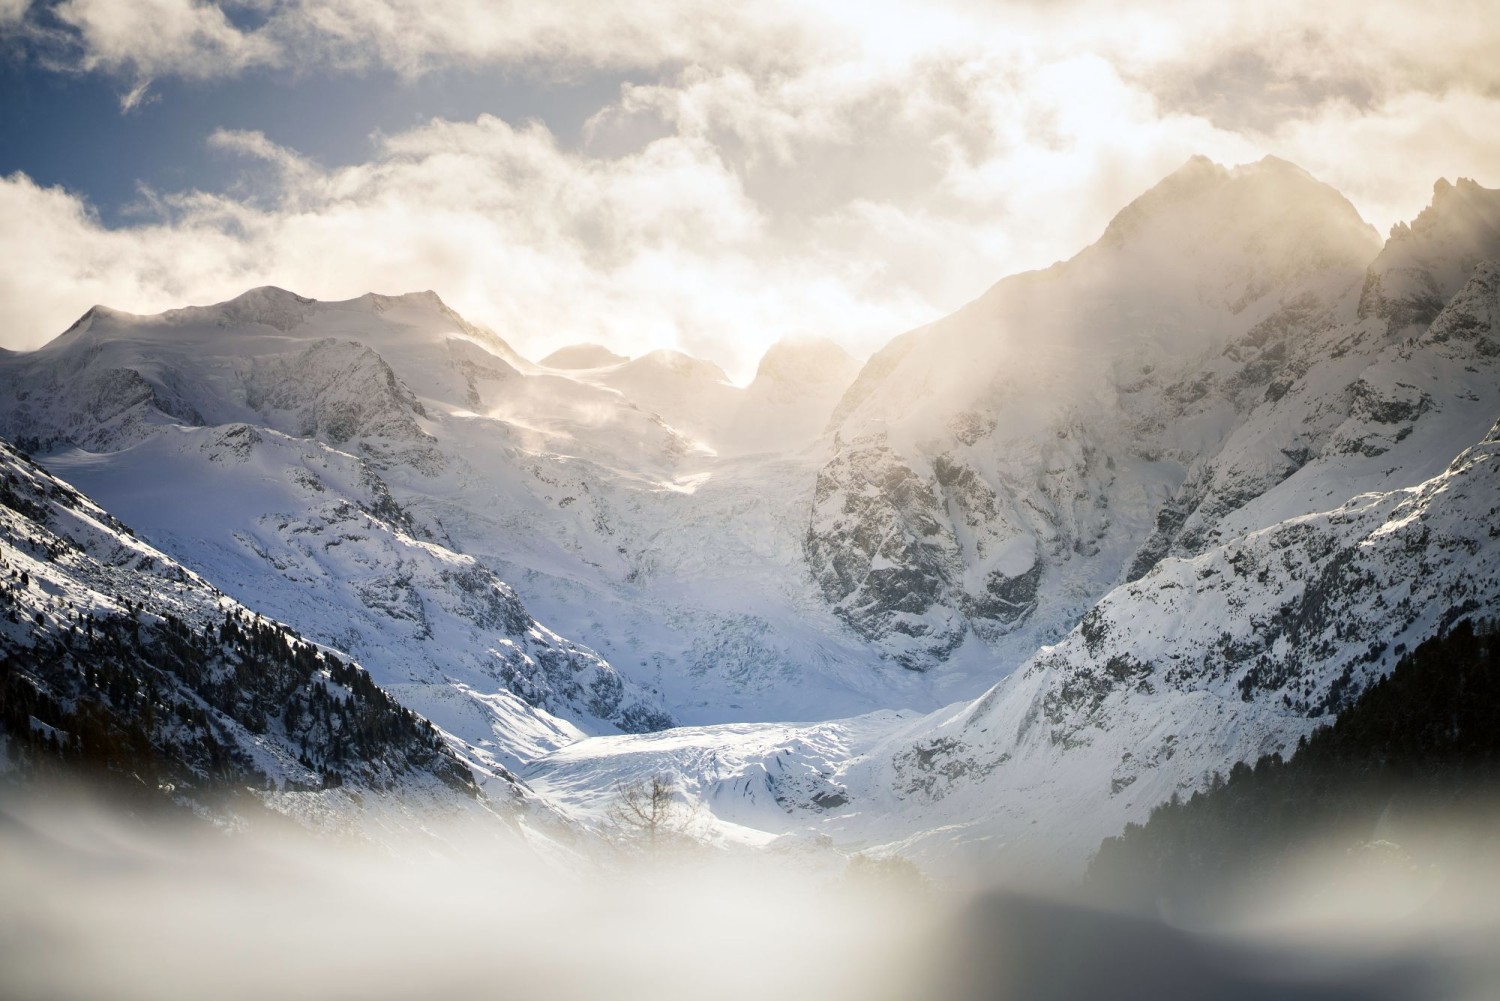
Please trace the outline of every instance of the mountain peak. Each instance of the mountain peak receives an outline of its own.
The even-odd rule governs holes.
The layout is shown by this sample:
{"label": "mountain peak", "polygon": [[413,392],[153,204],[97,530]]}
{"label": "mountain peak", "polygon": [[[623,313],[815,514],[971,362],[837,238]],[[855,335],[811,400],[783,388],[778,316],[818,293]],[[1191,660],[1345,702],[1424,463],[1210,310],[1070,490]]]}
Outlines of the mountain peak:
{"label": "mountain peak", "polygon": [[1168,183],[1174,178],[1188,178],[1196,176],[1223,176],[1228,173],[1225,168],[1204,154],[1193,154],[1178,168],[1165,178],[1162,183]]}
{"label": "mountain peak", "polygon": [[273,304],[282,305],[294,303],[305,305],[311,304],[317,301],[274,285],[265,285],[252,288],[226,301],[225,305],[232,303],[253,304]]}
{"label": "mountain peak", "polygon": [[430,289],[392,295],[370,292],[363,295],[357,300],[369,304],[378,311],[394,306],[403,305],[428,308],[445,313],[452,313],[452,311],[436,292]]}
{"label": "mountain peak", "polygon": [[1202,155],[1194,155],[1181,166],[1123,208],[1110,222],[1099,243],[1111,246],[1123,245],[1153,217],[1171,205],[1179,204],[1220,185],[1230,176],[1228,170]]}
{"label": "mountain peak", "polygon": [[1256,170],[1271,170],[1284,172],[1303,177],[1312,177],[1309,173],[1296,163],[1268,153],[1258,161],[1235,168],[1236,172]]}
{"label": "mountain peak", "polygon": [[1271,156],[1229,169],[1197,156],[1129,204],[1111,221],[1100,241],[1084,254],[1121,253],[1150,259],[1157,272],[1175,260],[1205,275],[1256,272],[1262,285],[1269,270],[1293,276],[1336,267],[1361,271],[1380,250],[1382,240],[1342,194],[1289,161]]}
{"label": "mountain peak", "polygon": [[569,370],[601,368],[622,364],[630,360],[625,356],[617,354],[602,345],[587,343],[576,343],[559,348],[540,360],[539,364],[550,368]]}
{"label": "mountain peak", "polygon": [[625,367],[634,371],[649,371],[670,372],[677,377],[728,383],[728,377],[718,365],[710,361],[692,356],[674,349],[658,349],[630,361]]}
{"label": "mountain peak", "polygon": [[250,289],[228,300],[207,306],[191,306],[160,313],[161,319],[171,324],[198,323],[206,319],[221,324],[260,324],[284,331],[292,330],[304,321],[311,307],[317,305],[318,300],[298,294],[276,286],[266,285]]}
{"label": "mountain peak", "polygon": [[95,304],[88,309],[64,331],[39,349],[44,352],[60,349],[89,333],[98,324],[127,317],[131,315],[100,304]]}
{"label": "mountain peak", "polygon": [[785,339],[777,342],[767,349],[758,366],[754,382],[809,383],[839,382],[846,383],[851,380],[858,368],[857,360],[839,345],[828,339]]}
{"label": "mountain peak", "polygon": [[1489,189],[1468,178],[1459,178],[1455,184],[1441,177],[1434,184],[1432,201],[1409,224],[1399,223],[1392,228],[1389,241],[1372,264],[1360,304],[1361,316],[1375,315],[1387,318],[1390,331],[1430,322],[1451,296],[1459,290],[1481,260],[1500,258],[1500,189]]}
{"label": "mountain peak", "polygon": [[1453,228],[1473,224],[1481,228],[1493,229],[1500,225],[1500,216],[1497,212],[1497,190],[1484,188],[1471,178],[1459,177],[1455,183],[1440,177],[1434,182],[1432,201],[1412,222],[1411,228],[1418,231],[1428,228]]}

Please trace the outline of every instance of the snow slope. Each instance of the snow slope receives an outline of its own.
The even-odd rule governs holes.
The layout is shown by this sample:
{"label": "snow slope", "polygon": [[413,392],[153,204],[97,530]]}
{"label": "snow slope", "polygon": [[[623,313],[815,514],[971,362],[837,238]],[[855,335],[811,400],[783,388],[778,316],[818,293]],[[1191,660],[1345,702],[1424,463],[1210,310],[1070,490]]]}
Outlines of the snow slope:
{"label": "snow slope", "polygon": [[244,607],[139,538],[95,504],[0,441],[0,662],[4,662],[1,741],[8,744],[7,767],[46,767],[57,761],[109,768],[121,783],[227,821],[247,816],[245,789],[257,803],[312,826],[360,830],[419,829],[435,815],[486,812],[509,816],[524,787],[497,771],[481,794],[468,767],[454,755],[439,732],[374,686],[360,667]]}
{"label": "snow slope", "polygon": [[[485,567],[443,545],[433,527],[416,523],[386,482],[440,477],[456,465],[431,434],[434,399],[488,392],[490,382],[520,381],[519,361],[497,338],[464,324],[429,294],[322,305],[275,289],[259,289],[219,307],[179,310],[151,320],[95,309],[53,344],[34,354],[7,358],[7,422],[31,447],[52,450],[48,461],[195,568],[214,577],[240,599],[272,612],[313,638],[357,655],[406,702],[502,765],[593,732],[660,727],[670,722],[658,695],[626,682],[592,651],[564,640],[532,619],[511,589]],[[398,378],[377,347],[402,363],[409,383]],[[349,331],[363,331],[364,342],[339,338]],[[440,337],[411,337],[436,326]]]}

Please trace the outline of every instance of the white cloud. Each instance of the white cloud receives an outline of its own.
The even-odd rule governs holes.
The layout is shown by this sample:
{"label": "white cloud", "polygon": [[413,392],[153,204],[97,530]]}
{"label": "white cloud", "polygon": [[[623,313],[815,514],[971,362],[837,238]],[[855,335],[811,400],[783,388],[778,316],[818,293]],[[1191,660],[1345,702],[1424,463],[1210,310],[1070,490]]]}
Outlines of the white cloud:
{"label": "white cloud", "polygon": [[29,0],[0,0],[0,28],[19,23],[26,17],[29,6]]}
{"label": "white cloud", "polygon": [[[80,66],[143,78],[233,76],[258,65],[292,70],[385,67],[409,76],[452,65],[521,67],[551,77],[585,70],[736,66],[756,74],[856,62],[867,72],[890,72],[937,53],[962,50],[1048,62],[1085,51],[1101,55],[1129,76],[1167,87],[1256,82],[1216,75],[1225,62],[1251,53],[1265,75],[1257,92],[1229,96],[1259,102],[1288,81],[1315,94],[1357,88],[1383,98],[1412,88],[1438,93],[1457,83],[1487,92],[1500,89],[1500,62],[1493,58],[1499,29],[1489,0],[1419,3],[1414,0],[1262,0],[1207,4],[1192,0],[1144,0],[1125,6],[1110,0],[873,0],[855,5],[837,0],[769,0],[754,4],[726,4],[695,0],[661,0],[646,5],[617,0],[125,0],[63,0],[54,11],[72,29]],[[24,15],[28,0],[0,0],[0,23]],[[249,10],[254,27],[237,27],[224,10]]]}
{"label": "white cloud", "polygon": [[664,138],[629,156],[604,161],[561,150],[541,126],[518,129],[488,116],[469,124],[439,122],[390,139],[370,163],[324,172],[252,133],[217,133],[214,143],[270,161],[281,179],[275,203],[193,193],[159,198],[165,221],[131,228],[107,229],[72,195],[13,176],[0,185],[0,210],[10,223],[0,235],[0,252],[17,264],[0,277],[0,300],[11,304],[11,342],[33,345],[56,333],[94,300],[138,311],[224,298],[254,284],[276,283],[322,298],[350,297],[369,290],[438,289],[455,307],[534,352],[569,340],[598,339],[635,352],[673,344],[748,368],[769,339],[802,329],[856,336],[875,330],[886,337],[926,316],[930,307],[907,289],[895,288],[876,298],[859,297],[820,256],[822,248],[797,251],[771,243],[762,215],[711,146],[687,137]]}
{"label": "white cloud", "polygon": [[600,340],[624,352],[676,345],[745,372],[768,341],[792,333],[832,335],[859,351],[957,306],[1006,273],[1067,257],[1095,238],[1115,211],[1194,152],[1235,163],[1276,152],[1337,185],[1381,228],[1418,211],[1439,174],[1500,184],[1500,142],[1486,123],[1497,120],[1496,29],[1475,6],[1336,2],[1308,12],[1286,0],[1252,6],[1146,2],[1121,12],[1100,1],[919,6],[900,0],[864,4],[488,3],[472,0],[289,0],[261,7],[253,29],[238,27],[216,7],[192,0],[65,0],[58,17],[76,26],[81,64],[134,82],[138,101],[151,78],[233,75],[255,66],[389,67],[410,76],[441,65],[493,64],[551,76],[607,67],[641,70],[590,123],[583,149],[563,149],[543,124],[437,121],[385,139],[367,162],[328,170],[254,132],[218,130],[209,145],[250,165],[246,180],[226,194],[154,194],[158,222],[105,228],[76,197],[13,177],[3,183],[5,259],[22,262],[0,278],[12,344],[38,344],[95,301],[145,311],[216,299],[268,281],[324,298],[433,287],[458,308],[536,354],[571,340]]}
{"label": "white cloud", "polygon": [[0,271],[0,299],[7,317],[5,342],[7,347],[31,347],[55,335],[93,302],[117,303],[123,308],[159,308],[165,301],[231,294],[243,245],[219,227],[203,221],[177,225],[153,225],[115,229],[104,228],[79,198],[57,188],[43,189],[18,173],[0,180],[0,217],[7,221],[0,229],[0,255],[9,265]]}
{"label": "white cloud", "polygon": [[[548,76],[566,76],[581,69],[658,67],[711,59],[765,67],[805,56],[815,37],[803,11],[792,3],[772,3],[751,8],[678,0],[640,4],[601,0],[341,0],[64,0],[54,9],[58,20],[70,28],[78,66],[145,79],[174,75],[187,78],[232,77],[254,67],[276,67],[295,72],[384,67],[409,77],[453,65],[522,65]],[[225,12],[237,8],[251,12],[253,27],[238,26]],[[0,0],[0,11],[15,5],[18,0]]]}
{"label": "white cloud", "polygon": [[276,62],[282,56],[276,43],[261,33],[247,33],[236,28],[218,5],[197,0],[65,0],[53,9],[57,19],[77,31],[81,68],[124,74],[143,80],[168,74],[194,78],[235,75],[250,66]]}
{"label": "white cloud", "polygon": [[144,104],[150,103],[149,90],[151,83],[149,79],[138,82],[123,94],[119,98],[122,112],[131,112]]}
{"label": "white cloud", "polygon": [[[835,69],[767,86],[738,71],[686,71],[674,86],[627,91],[618,115],[659,114],[668,133],[621,157],[563,149],[540,123],[518,128],[489,115],[468,123],[437,121],[385,140],[367,163],[327,170],[253,132],[220,130],[208,138],[213,148],[251,160],[257,179],[226,196],[186,192],[155,196],[162,222],[112,230],[100,226],[73,197],[12,178],[6,192],[20,206],[11,234],[33,248],[9,296],[31,292],[12,337],[33,344],[58,331],[96,298],[123,308],[153,310],[229,296],[253,284],[274,283],[323,298],[433,287],[459,309],[537,355],[570,340],[600,340],[628,353],[674,345],[747,373],[770,342],[796,333],[833,336],[862,351],[960,304],[1009,270],[1049,263],[1092,240],[1115,208],[1211,139],[1231,147],[1205,127],[1133,148],[1131,128],[1150,126],[1151,105],[1106,69],[1060,65],[1033,91],[1007,78],[1003,66],[927,63],[900,79]],[[1107,131],[1073,106],[1079,99],[1116,120]],[[1087,194],[1102,183],[1110,203]]]}
{"label": "white cloud", "polygon": [[1392,97],[1373,109],[1363,110],[1336,102],[1319,109],[1316,115],[1287,122],[1266,140],[1280,155],[1297,162],[1346,194],[1367,219],[1384,233],[1393,223],[1409,220],[1430,202],[1435,179],[1469,176],[1490,187],[1500,187],[1500,134],[1490,123],[1500,122],[1500,94],[1483,94],[1456,88],[1441,95],[1411,92]]}

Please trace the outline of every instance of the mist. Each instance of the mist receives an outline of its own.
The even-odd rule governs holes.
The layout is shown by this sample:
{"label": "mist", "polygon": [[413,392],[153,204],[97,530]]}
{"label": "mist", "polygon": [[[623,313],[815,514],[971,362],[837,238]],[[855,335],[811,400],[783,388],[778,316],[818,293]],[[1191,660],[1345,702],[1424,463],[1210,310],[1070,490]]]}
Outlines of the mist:
{"label": "mist", "polygon": [[1175,921],[1164,909],[1127,911],[1074,883],[1018,889],[973,874],[936,883],[907,864],[846,856],[824,846],[734,851],[689,846],[649,856],[586,834],[562,841],[496,825],[439,827],[382,845],[265,826],[230,831],[201,821],[129,816],[78,791],[50,790],[0,800],[0,962],[6,997],[22,999],[381,998],[456,996],[567,999],[1054,999],[1107,998],[1477,999],[1495,996],[1500,974],[1491,946],[1500,930],[1500,880],[1493,853],[1459,848],[1413,856],[1388,843],[1323,847],[1284,869],[1286,879],[1228,891],[1210,912]]}

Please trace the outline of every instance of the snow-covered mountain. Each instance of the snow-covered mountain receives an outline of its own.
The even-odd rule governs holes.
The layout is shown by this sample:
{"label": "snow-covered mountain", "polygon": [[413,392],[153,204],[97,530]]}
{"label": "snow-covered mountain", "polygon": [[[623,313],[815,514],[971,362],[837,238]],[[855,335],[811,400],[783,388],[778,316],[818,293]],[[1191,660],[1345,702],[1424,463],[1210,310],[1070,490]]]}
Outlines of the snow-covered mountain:
{"label": "snow-covered mountain", "polygon": [[593,344],[574,344],[561,347],[540,360],[540,366],[564,370],[590,369],[610,367],[624,363],[630,360],[625,356],[619,355],[601,345]]}
{"label": "snow-covered mountain", "polygon": [[745,387],[734,386],[719,365],[674,351],[660,350],[629,360],[592,345],[574,345],[550,354],[542,364],[569,371],[579,380],[615,390],[629,400],[655,414],[718,456],[792,452],[818,439],[842,395],[857,374],[858,362],[837,344],[822,340],[789,340],[776,343],[764,354],[752,383]]}
{"label": "snow-covered mountain", "polygon": [[315,827],[419,829],[420,819],[403,826],[400,817],[481,809],[506,814],[523,787],[499,772],[484,794],[437,730],[375,686],[361,667],[242,606],[149,544],[89,500],[0,441],[0,714],[3,768],[46,771],[60,764],[98,769],[144,800],[171,801],[222,819],[244,818],[263,806]]}
{"label": "snow-covered mountain", "polygon": [[[1500,192],[1439,184],[1433,206],[1356,271],[1348,266],[1363,236],[1334,195],[1283,163],[1227,171],[1194,162],[1167,182],[1201,216],[1204,203],[1238,204],[1237,186],[1259,184],[1331,213],[1335,235],[1250,233],[1251,247],[1309,251],[1310,268],[1255,269],[1283,276],[1242,306],[1244,272],[1178,267],[1123,315],[1088,313],[1083,327],[1057,320],[1036,350],[1009,356],[1007,326],[984,336],[982,304],[1014,294],[1006,283],[956,317],[909,335],[872,359],[842,408],[839,451],[821,473],[808,547],[814,570],[860,581],[865,603],[842,606],[854,624],[891,622],[886,649],[941,672],[940,625],[964,642],[989,627],[1027,653],[1020,668],[978,699],[923,717],[899,714],[803,726],[771,726],[572,745],[529,767],[531,780],[587,817],[587,775],[679,772],[725,826],[788,836],[827,834],[848,845],[889,844],[931,860],[972,855],[1012,867],[1077,866],[1102,838],[1236,762],[1292,747],[1413,646],[1467,615],[1493,615],[1500,600],[1500,429],[1500,230],[1493,225]],[[1009,544],[1032,557],[1036,585],[995,605],[987,627],[957,587],[978,555],[1000,565]],[[1428,322],[1382,305],[1402,283],[1442,298]],[[991,349],[1026,367],[1026,380],[973,373],[973,356]],[[1072,266],[1123,246],[1109,237],[1071,263],[1011,283],[1074,282]],[[1174,224],[1163,229],[1199,249],[1236,221],[1208,215],[1198,236]],[[1187,314],[1184,301],[1213,306],[1182,330],[1162,318]],[[1096,357],[1057,350],[1068,335],[1087,339]],[[1129,234],[1154,224],[1135,208],[1122,215]],[[971,360],[943,365],[943,337]],[[1160,188],[1135,204],[1172,211]],[[861,412],[889,396],[881,417],[858,424]],[[1063,303],[1088,300],[1077,286],[1056,294]],[[1011,640],[1027,627],[1056,641]],[[890,579],[886,592],[870,588],[862,573]],[[1169,299],[1174,274],[1194,291]],[[1206,297],[1204,288],[1230,289],[1230,299]],[[1166,338],[1172,350],[1154,354],[1153,338]],[[977,405],[994,418],[968,422]]]}
{"label": "snow-covered mountain", "polygon": [[1500,585],[1495,472],[1500,385],[1500,191],[1439,183],[1431,206],[1384,244],[1339,193],[1279,159],[1226,169],[1197,157],[1118,214],[1097,243],[1051,269],[1007,278],[956,314],[899,337],[858,370],[842,350],[818,341],[777,345],[745,388],[710,363],[666,350],[631,360],[580,345],[533,364],[426,293],[325,303],[266,288],[222,304],[139,318],[97,307],[41,351],[0,356],[0,429],[226,593],[361,661],[378,683],[448,732],[480,771],[516,770],[542,798],[586,823],[600,818],[619,782],[674,772],[724,838],[830,835],[847,846],[898,845],[931,861],[967,852],[1076,866],[1099,839],[1235,762],[1291,746],[1411,647],[1464,615],[1493,611]]}
{"label": "snow-covered mountain", "polygon": [[[99,307],[37,353],[0,355],[0,428],[191,566],[242,599],[361,659],[381,683],[483,755],[509,766],[586,735],[660,728],[678,714],[701,719],[818,715],[871,709],[890,698],[863,644],[828,613],[802,573],[798,530],[819,433],[854,368],[847,354],[819,343],[778,347],[751,388],[733,387],[715,366],[669,353],[568,373],[527,362],[497,336],[463,321],[430,293],[323,303],[266,287],[221,304],[142,318]],[[708,432],[755,440],[770,452],[720,456]]]}
{"label": "snow-covered mountain", "polygon": [[[43,351],[4,359],[6,424],[28,448],[50,453],[48,464],[97,496],[156,541],[251,605],[287,622],[308,636],[356,656],[400,699],[503,765],[592,732],[655,728],[671,723],[658,695],[622,679],[601,657],[536,623],[510,588],[482,564],[444,544],[441,522],[419,523],[395,497],[387,481],[462,480],[465,471],[432,435],[434,398],[482,399],[495,383],[522,382],[521,361],[497,338],[464,324],[429,294],[322,305],[275,289],[259,289],[219,307],[178,310],[158,318],[133,317],[97,307]],[[441,339],[407,336],[437,323],[447,335]],[[401,362],[406,380],[398,379],[381,351]],[[659,425],[643,414],[639,425],[660,432]],[[337,335],[358,330],[359,342]]]}
{"label": "snow-covered mountain", "polygon": [[1098,243],[1051,269],[1007,278],[957,314],[896,339],[868,362],[835,414],[838,449],[820,472],[806,540],[809,566],[839,615],[906,667],[924,671],[944,664],[965,641],[983,641],[1011,665],[1062,634],[1121,576],[1188,474],[1254,409],[1299,354],[1314,350],[1315,331],[1345,313],[1381,243],[1343,197],[1290,164],[1272,159],[1230,171],[1197,157],[1119,213]]}

